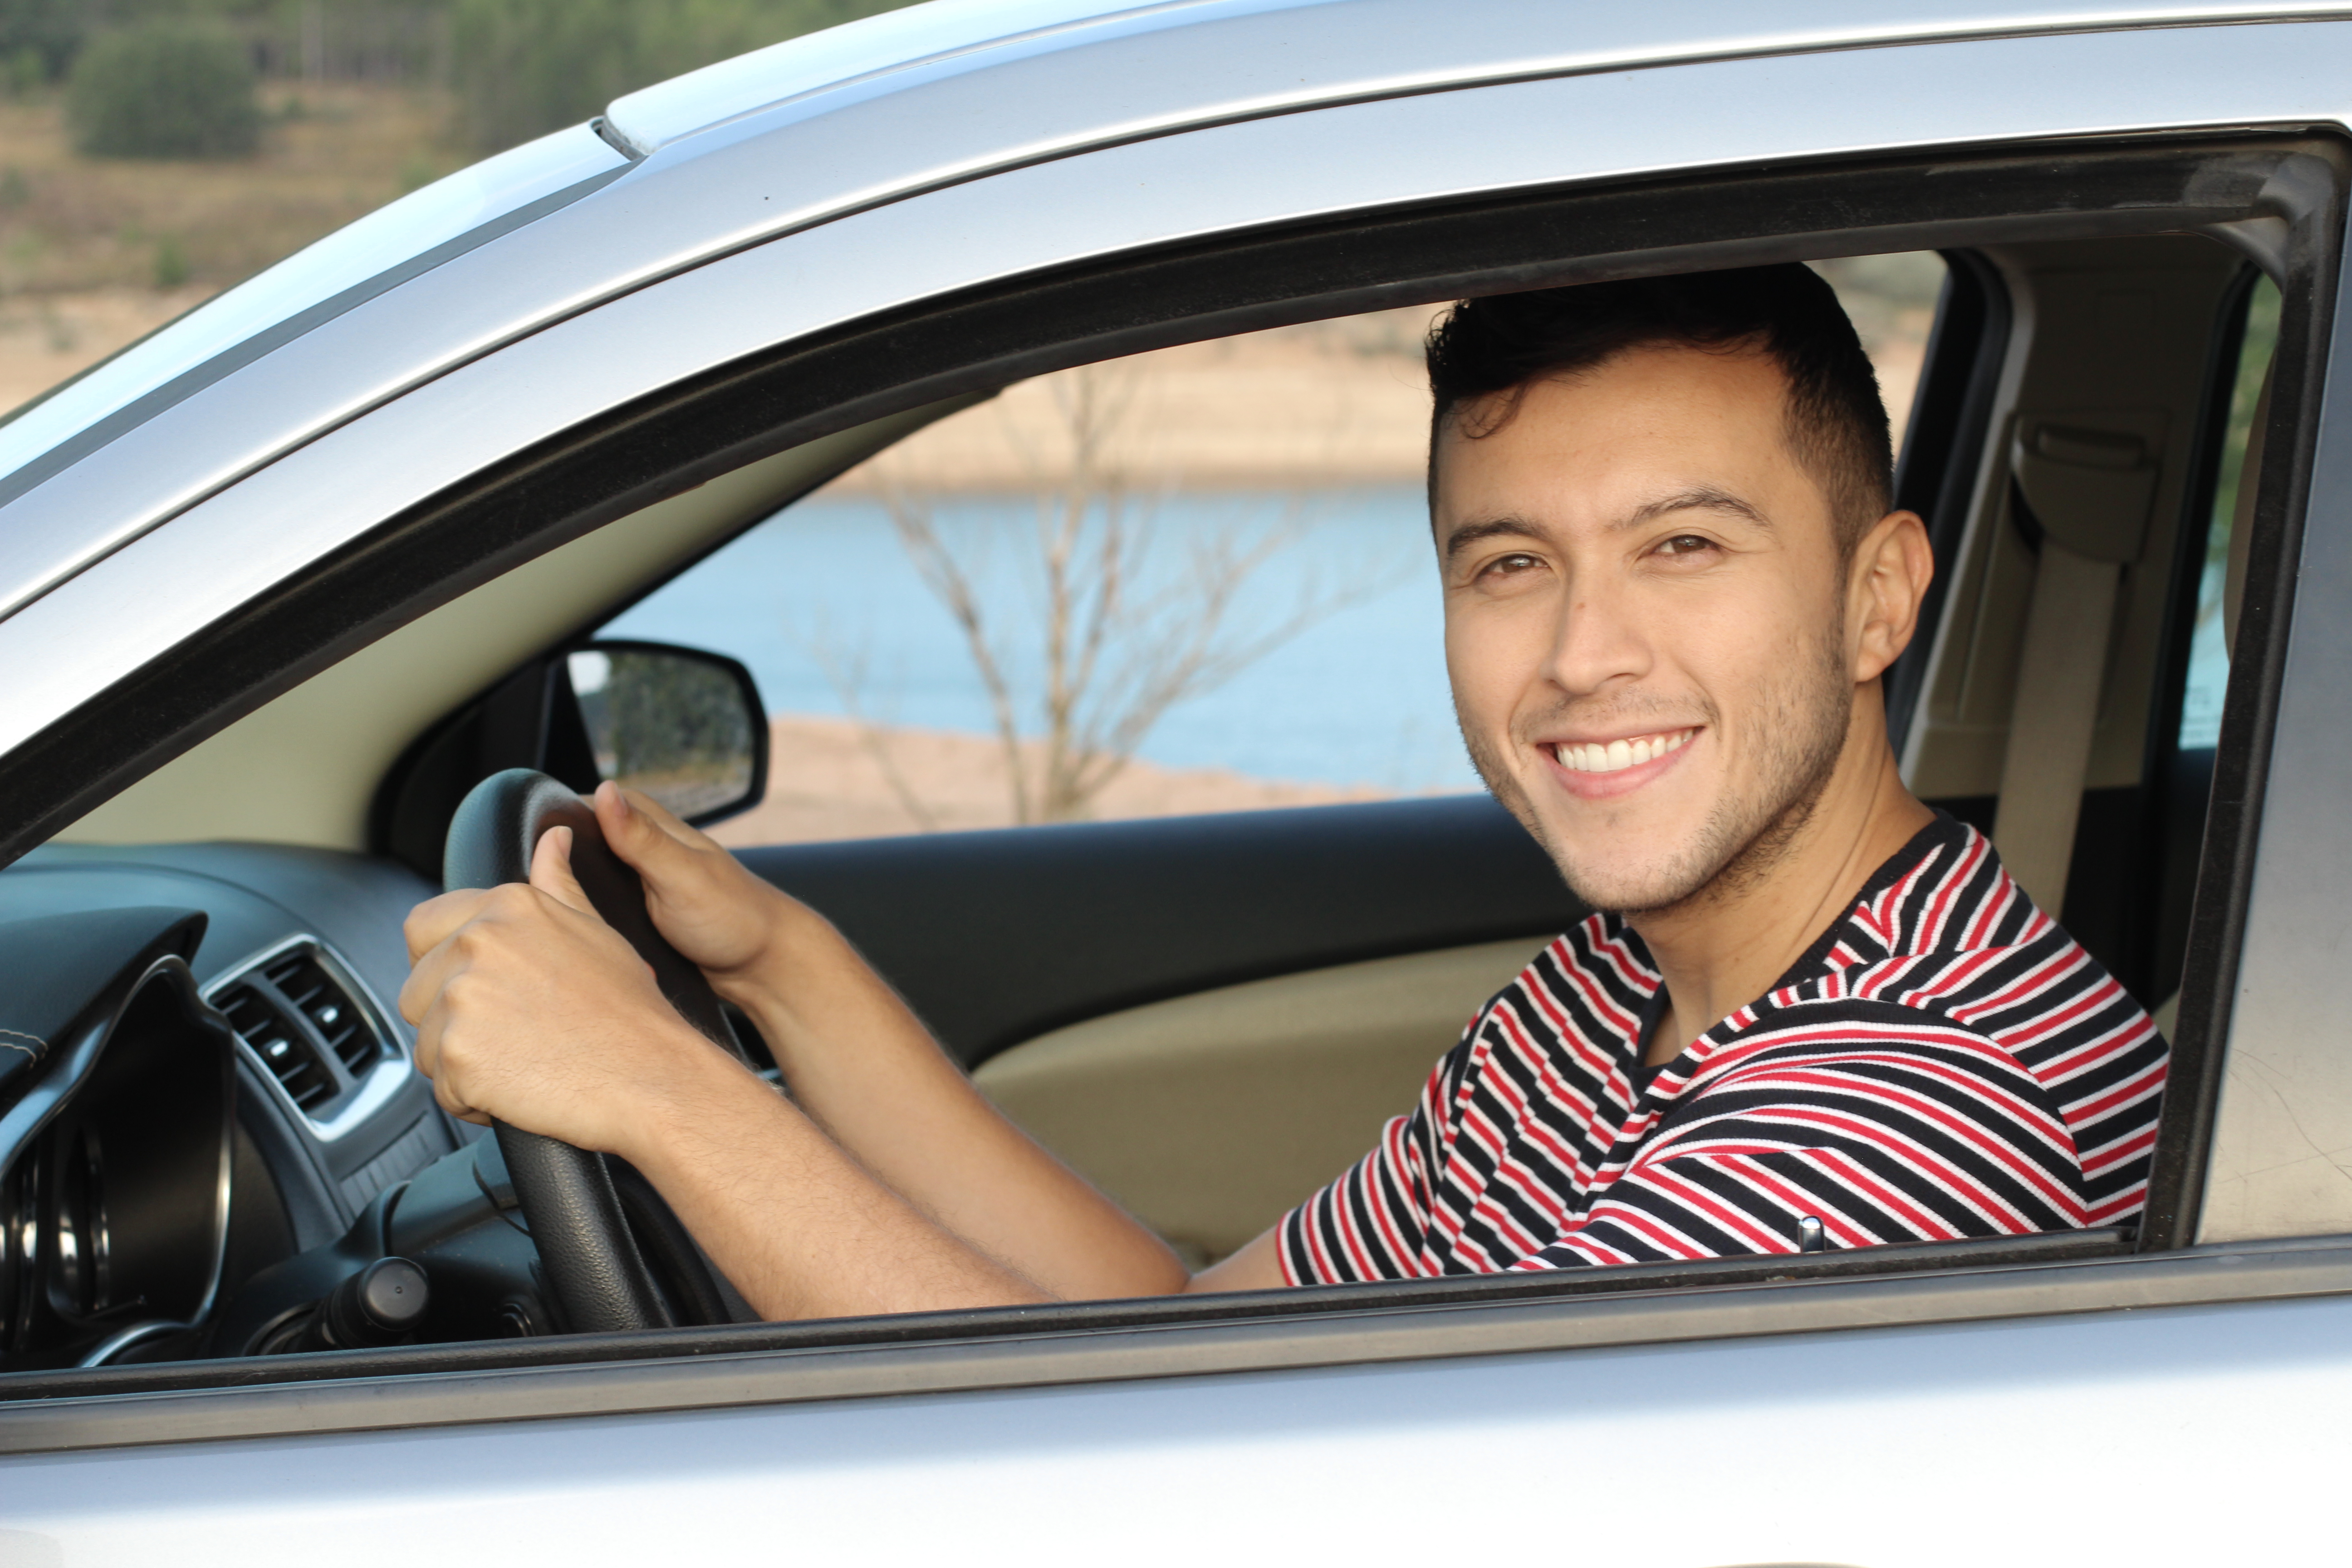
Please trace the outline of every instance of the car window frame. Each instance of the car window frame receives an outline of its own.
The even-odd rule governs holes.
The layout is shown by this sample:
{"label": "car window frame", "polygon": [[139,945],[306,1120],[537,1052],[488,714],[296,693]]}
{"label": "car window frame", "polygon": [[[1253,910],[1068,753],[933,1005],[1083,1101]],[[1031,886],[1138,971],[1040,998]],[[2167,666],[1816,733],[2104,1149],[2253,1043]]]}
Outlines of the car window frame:
{"label": "car window frame", "polygon": [[[0,815],[20,837],[51,824],[74,779],[133,770],[209,723],[519,560],[742,462],[891,412],[1114,354],[1364,310],[1608,276],[2011,240],[2126,235],[2271,219],[2286,233],[2280,374],[2261,480],[2250,594],[2223,729],[2240,768],[2207,831],[2176,1052],[2147,1220],[2136,1237],[2091,1232],[1839,1254],[1109,1303],[407,1349],[353,1354],[0,1375],[0,1452],[131,1442],[615,1409],[1076,1381],[1763,1333],[2352,1290],[2352,1249],[2322,1240],[2187,1254],[2251,880],[2336,296],[2348,155],[2342,142],[2304,132],[2142,135],[1699,174],[1356,215],[1125,256],[986,286],[747,359],[531,447],[412,509],[225,621],[0,761]],[[735,1394],[679,1383],[687,1363],[736,1368]],[[1977,177],[1923,193],[1923,164]],[[1974,473],[1963,443],[1944,468]],[[2272,177],[2292,161],[2301,183]]]}

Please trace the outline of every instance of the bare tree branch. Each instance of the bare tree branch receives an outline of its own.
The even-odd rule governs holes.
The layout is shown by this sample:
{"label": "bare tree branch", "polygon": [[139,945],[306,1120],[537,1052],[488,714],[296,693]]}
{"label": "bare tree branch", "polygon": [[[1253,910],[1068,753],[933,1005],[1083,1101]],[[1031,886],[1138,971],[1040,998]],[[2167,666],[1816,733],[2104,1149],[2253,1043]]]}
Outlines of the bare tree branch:
{"label": "bare tree branch", "polygon": [[864,650],[846,661],[837,655],[821,626],[815,635],[804,640],[803,647],[819,667],[853,724],[861,747],[883,774],[887,786],[920,832],[937,831],[939,819],[906,777],[888,742],[888,728],[867,715],[863,702],[866,681],[866,661]]}
{"label": "bare tree branch", "polygon": [[[1059,463],[1006,430],[1038,484],[1020,569],[1029,584],[1031,616],[991,600],[985,531],[942,528],[939,496],[885,479],[879,489],[899,543],[919,579],[953,621],[987,700],[1016,822],[1061,821],[1085,816],[1173,706],[1213,691],[1319,621],[1391,585],[1392,574],[1362,573],[1331,588],[1310,570],[1289,613],[1265,626],[1244,625],[1244,589],[1276,559],[1305,543],[1314,529],[1306,495],[1292,495],[1271,523],[1242,518],[1187,531],[1181,562],[1165,560],[1158,515],[1167,491],[1139,494],[1117,456],[1125,426],[1140,416],[1141,378],[1116,362],[1056,375],[1049,386],[1067,447]],[[927,827],[937,814],[917,808],[903,776],[886,767],[893,790]],[[835,682],[854,717],[863,713],[842,681]],[[961,548],[950,532],[973,533]]]}

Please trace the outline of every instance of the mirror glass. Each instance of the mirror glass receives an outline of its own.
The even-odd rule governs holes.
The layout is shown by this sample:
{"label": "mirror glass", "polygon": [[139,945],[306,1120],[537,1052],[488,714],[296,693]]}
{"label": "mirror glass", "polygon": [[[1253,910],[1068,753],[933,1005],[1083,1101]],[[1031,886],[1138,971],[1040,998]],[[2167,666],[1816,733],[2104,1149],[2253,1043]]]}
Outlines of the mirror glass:
{"label": "mirror glass", "polygon": [[600,777],[642,791],[688,822],[744,803],[755,786],[757,769],[752,705],[737,673],[728,664],[683,650],[606,646],[569,654],[568,672]]}

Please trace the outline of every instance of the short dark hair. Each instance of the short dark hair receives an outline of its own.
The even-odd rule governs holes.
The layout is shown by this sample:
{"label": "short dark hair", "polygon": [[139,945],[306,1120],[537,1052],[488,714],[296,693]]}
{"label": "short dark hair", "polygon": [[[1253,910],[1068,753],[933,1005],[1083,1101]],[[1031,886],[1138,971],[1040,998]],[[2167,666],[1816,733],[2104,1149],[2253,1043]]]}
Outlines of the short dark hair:
{"label": "short dark hair", "polygon": [[1432,330],[1425,346],[1433,405],[1430,453],[1433,496],[1439,437],[1464,404],[1509,394],[1483,428],[1463,430],[1472,439],[1500,428],[1516,410],[1517,394],[1535,380],[1594,369],[1626,351],[1658,345],[1683,345],[1720,353],[1759,348],[1778,362],[1789,384],[1787,437],[1793,454],[1821,483],[1832,509],[1841,550],[1847,552],[1891,506],[1893,465],[1889,423],[1874,371],[1844,310],[1825,279],[1800,263],[1568,286],[1458,302]]}

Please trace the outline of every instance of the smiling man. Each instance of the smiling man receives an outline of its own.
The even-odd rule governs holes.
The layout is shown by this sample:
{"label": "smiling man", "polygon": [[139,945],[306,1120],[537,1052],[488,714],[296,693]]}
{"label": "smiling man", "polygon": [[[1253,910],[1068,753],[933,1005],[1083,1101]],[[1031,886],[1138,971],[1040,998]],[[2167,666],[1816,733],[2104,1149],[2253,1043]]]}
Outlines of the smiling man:
{"label": "smiling man", "polygon": [[1985,839],[1909,795],[1888,741],[1881,677],[1910,641],[1933,565],[1920,519],[1891,508],[1888,426],[1873,372],[1832,289],[1806,268],[1789,266],[1505,296],[1461,306],[1433,338],[1432,505],[1446,595],[1447,654],[1464,735],[1488,786],[1544,846],[1574,891],[1602,912],[1555,943],[1488,1007],[1371,1156],[1284,1223],[1280,1260],[1293,1281],[1630,1262],[2042,1231],[2126,1221],[2141,1208],[2166,1048],[2142,1009],[2009,879]]}
{"label": "smiling man", "polygon": [[542,840],[530,887],[445,894],[410,918],[415,972],[402,1000],[444,1105],[625,1156],[652,1180],[746,1296],[770,1316],[804,1316],[1719,1256],[2033,1232],[2124,1222],[2140,1209],[2166,1048],[2141,1008],[2008,879],[1984,838],[1908,795],[1888,742],[1880,678],[1908,643],[1933,566],[1920,520],[1890,508],[1888,426],[1870,365],[1828,286],[1793,266],[1546,290],[1463,304],[1432,338],[1432,506],[1458,719],[1479,772],[1597,914],[1551,945],[1483,1010],[1364,1161],[1231,1258],[1193,1278],[1159,1240],[995,1113],[889,989],[827,924],[651,804],[605,785],[595,803],[604,836],[644,875],[656,923],[761,1028],[794,1094],[785,1101],[682,1023],[569,879],[563,829]]}

